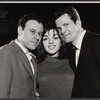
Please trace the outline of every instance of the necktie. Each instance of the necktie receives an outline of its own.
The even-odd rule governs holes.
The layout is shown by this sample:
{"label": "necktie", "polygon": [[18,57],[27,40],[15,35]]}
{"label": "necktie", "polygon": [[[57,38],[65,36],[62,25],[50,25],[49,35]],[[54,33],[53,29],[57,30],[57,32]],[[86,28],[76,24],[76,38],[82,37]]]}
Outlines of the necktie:
{"label": "necktie", "polygon": [[37,64],[36,66],[36,60],[34,59],[36,59],[32,53],[28,52],[27,54],[29,57],[29,59],[33,73],[34,77],[34,94],[36,91],[36,79],[37,67],[36,68]]}
{"label": "necktie", "polygon": [[32,53],[31,56],[31,61],[34,69],[34,73],[38,72],[37,71],[36,59],[33,55]]}
{"label": "necktie", "polygon": [[33,74],[34,76],[34,69],[35,71],[34,66],[34,62],[32,62],[33,57],[32,59],[32,53],[28,52],[26,54],[29,60],[31,67]]}
{"label": "necktie", "polygon": [[76,61],[75,57],[77,48],[74,46],[73,47],[71,53],[70,64],[72,68],[73,71],[76,72],[76,66],[75,59]]}
{"label": "necktie", "polygon": [[36,80],[37,70],[36,59],[32,54],[31,57],[32,55],[31,61],[34,67],[34,91],[36,97]]}

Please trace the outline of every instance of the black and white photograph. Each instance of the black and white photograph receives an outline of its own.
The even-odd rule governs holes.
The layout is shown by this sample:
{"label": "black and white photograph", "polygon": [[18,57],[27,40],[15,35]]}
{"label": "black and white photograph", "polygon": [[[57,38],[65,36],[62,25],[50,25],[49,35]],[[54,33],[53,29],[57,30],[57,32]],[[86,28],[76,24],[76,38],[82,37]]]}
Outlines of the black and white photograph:
{"label": "black and white photograph", "polygon": [[60,2],[37,2],[0,2],[0,99],[5,98],[32,99],[30,98],[43,100],[46,99],[60,99],[85,98],[100,98],[100,2],[88,2],[84,1],[76,2],[66,2],[68,1]]}

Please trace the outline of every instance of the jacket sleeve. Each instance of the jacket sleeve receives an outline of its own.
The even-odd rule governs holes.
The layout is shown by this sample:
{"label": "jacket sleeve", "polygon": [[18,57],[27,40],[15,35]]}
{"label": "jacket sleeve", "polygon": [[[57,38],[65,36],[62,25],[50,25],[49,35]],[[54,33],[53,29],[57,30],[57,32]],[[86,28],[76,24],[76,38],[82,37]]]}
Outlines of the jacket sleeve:
{"label": "jacket sleeve", "polygon": [[10,89],[11,87],[12,75],[11,62],[10,56],[8,52],[6,51],[8,50],[0,50],[0,98],[9,98],[10,96],[10,91],[11,93]]}

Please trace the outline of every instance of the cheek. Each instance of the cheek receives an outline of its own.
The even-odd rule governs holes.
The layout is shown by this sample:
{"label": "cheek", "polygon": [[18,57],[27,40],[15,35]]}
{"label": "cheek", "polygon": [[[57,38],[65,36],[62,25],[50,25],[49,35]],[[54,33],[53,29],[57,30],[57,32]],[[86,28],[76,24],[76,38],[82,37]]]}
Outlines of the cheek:
{"label": "cheek", "polygon": [[78,31],[78,28],[75,24],[72,28],[73,32],[74,32]]}
{"label": "cheek", "polygon": [[38,43],[40,43],[41,39],[41,38],[40,36]]}
{"label": "cheek", "polygon": [[48,42],[47,41],[43,42],[44,49],[45,48],[47,48],[48,44]]}
{"label": "cheek", "polygon": [[25,33],[24,36],[25,39],[28,40],[30,36],[29,34]]}
{"label": "cheek", "polygon": [[79,30],[77,26],[76,25],[75,29],[77,32]]}
{"label": "cheek", "polygon": [[61,44],[61,42],[58,47],[60,48]]}
{"label": "cheek", "polygon": [[77,27],[73,27],[71,33],[71,35],[75,37],[77,35],[78,29]]}
{"label": "cheek", "polygon": [[60,41],[56,41],[56,42],[58,49],[61,45],[61,41],[59,40]]}

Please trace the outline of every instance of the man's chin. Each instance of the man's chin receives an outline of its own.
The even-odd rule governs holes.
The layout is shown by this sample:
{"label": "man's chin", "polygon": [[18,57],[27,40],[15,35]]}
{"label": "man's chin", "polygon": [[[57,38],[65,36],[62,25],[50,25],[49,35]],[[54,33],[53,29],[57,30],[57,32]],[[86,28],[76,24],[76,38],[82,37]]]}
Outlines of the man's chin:
{"label": "man's chin", "polygon": [[29,48],[31,52],[32,51],[36,49],[36,47],[31,47]]}
{"label": "man's chin", "polygon": [[65,39],[65,41],[64,39],[65,43],[70,43],[70,41]]}

